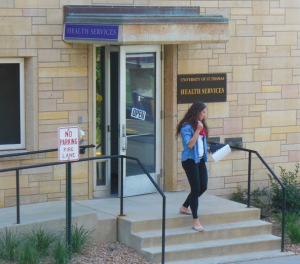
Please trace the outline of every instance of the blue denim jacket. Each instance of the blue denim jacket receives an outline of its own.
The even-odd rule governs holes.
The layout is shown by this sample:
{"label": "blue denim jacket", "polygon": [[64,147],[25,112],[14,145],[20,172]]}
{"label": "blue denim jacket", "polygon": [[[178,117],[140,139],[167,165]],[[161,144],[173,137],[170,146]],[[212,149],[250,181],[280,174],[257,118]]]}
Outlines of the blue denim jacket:
{"label": "blue denim jacket", "polygon": [[[181,160],[184,161],[189,158],[193,159],[197,164],[200,161],[198,144],[197,143],[190,149],[188,146],[188,144],[190,140],[193,136],[195,132],[195,131],[191,125],[192,124],[184,123],[182,127],[181,128],[181,132],[183,148]],[[204,151],[203,158],[206,163],[207,161],[207,147],[206,136],[204,136],[203,139],[203,143]]]}

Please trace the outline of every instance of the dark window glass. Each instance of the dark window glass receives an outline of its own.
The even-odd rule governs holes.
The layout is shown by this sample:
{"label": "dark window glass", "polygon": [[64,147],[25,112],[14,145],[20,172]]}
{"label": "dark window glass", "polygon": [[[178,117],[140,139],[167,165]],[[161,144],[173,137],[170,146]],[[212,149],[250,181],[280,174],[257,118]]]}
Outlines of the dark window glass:
{"label": "dark window glass", "polygon": [[20,144],[21,142],[20,114],[20,64],[16,63],[4,63],[0,65],[0,120],[1,124],[0,133],[0,145],[13,144]]}

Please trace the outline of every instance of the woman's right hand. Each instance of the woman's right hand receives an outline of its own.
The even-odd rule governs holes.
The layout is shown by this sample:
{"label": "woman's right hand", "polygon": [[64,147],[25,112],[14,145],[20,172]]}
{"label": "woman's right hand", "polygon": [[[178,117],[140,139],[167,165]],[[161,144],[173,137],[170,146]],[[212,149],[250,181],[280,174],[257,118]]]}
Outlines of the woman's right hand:
{"label": "woman's right hand", "polygon": [[200,121],[198,121],[197,130],[200,132],[203,128],[203,123]]}

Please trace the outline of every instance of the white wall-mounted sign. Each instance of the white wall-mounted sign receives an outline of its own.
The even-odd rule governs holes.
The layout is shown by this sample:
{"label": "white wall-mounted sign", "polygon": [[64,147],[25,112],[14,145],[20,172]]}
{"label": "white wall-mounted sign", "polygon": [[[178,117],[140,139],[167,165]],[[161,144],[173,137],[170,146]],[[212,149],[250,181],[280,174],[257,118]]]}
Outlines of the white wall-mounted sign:
{"label": "white wall-mounted sign", "polygon": [[60,127],[58,130],[58,161],[74,161],[79,160],[79,127]]}

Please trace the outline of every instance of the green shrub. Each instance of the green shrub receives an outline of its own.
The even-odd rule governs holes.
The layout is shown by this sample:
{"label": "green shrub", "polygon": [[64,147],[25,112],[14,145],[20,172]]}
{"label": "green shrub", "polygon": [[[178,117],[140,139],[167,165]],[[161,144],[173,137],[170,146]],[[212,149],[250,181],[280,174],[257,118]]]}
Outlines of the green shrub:
{"label": "green shrub", "polygon": [[2,258],[4,260],[15,260],[17,257],[17,249],[20,243],[20,240],[17,234],[13,231],[9,229],[5,229],[5,233],[1,233],[0,238],[0,258]]}
{"label": "green shrub", "polygon": [[65,242],[63,242],[59,239],[58,239],[54,242],[52,250],[52,255],[54,259],[54,264],[65,264],[69,263],[71,257],[71,253],[68,246],[67,246]]}
{"label": "green shrub", "polygon": [[33,229],[32,231],[28,232],[24,232],[22,235],[23,239],[27,241],[39,254],[43,255],[47,254],[47,252],[51,244],[55,241],[56,237],[56,236],[53,232],[43,229],[40,227],[37,229]]}
{"label": "green shrub", "polygon": [[247,191],[246,189],[242,189],[241,186],[237,186],[237,191],[231,194],[229,198],[231,200],[239,203],[246,204],[247,202]]}
{"label": "green shrub", "polygon": [[29,241],[26,241],[21,247],[19,253],[19,264],[34,264],[39,263],[39,254]]}
{"label": "green shrub", "polygon": [[[300,210],[300,184],[297,180],[297,174],[298,174],[300,166],[298,162],[295,166],[295,172],[288,172],[280,166],[281,171],[280,174],[280,179],[286,188],[286,212],[296,212]],[[268,174],[270,181],[269,193],[268,195],[270,199],[271,203],[276,210],[282,210],[283,193],[282,188],[278,182],[269,174]]]}
{"label": "green shrub", "polygon": [[82,249],[83,246],[91,241],[91,235],[93,232],[93,230],[91,231],[84,228],[83,227],[83,226],[78,227],[76,222],[76,226],[72,225],[72,239],[71,244],[72,252],[79,253],[81,253]]}

